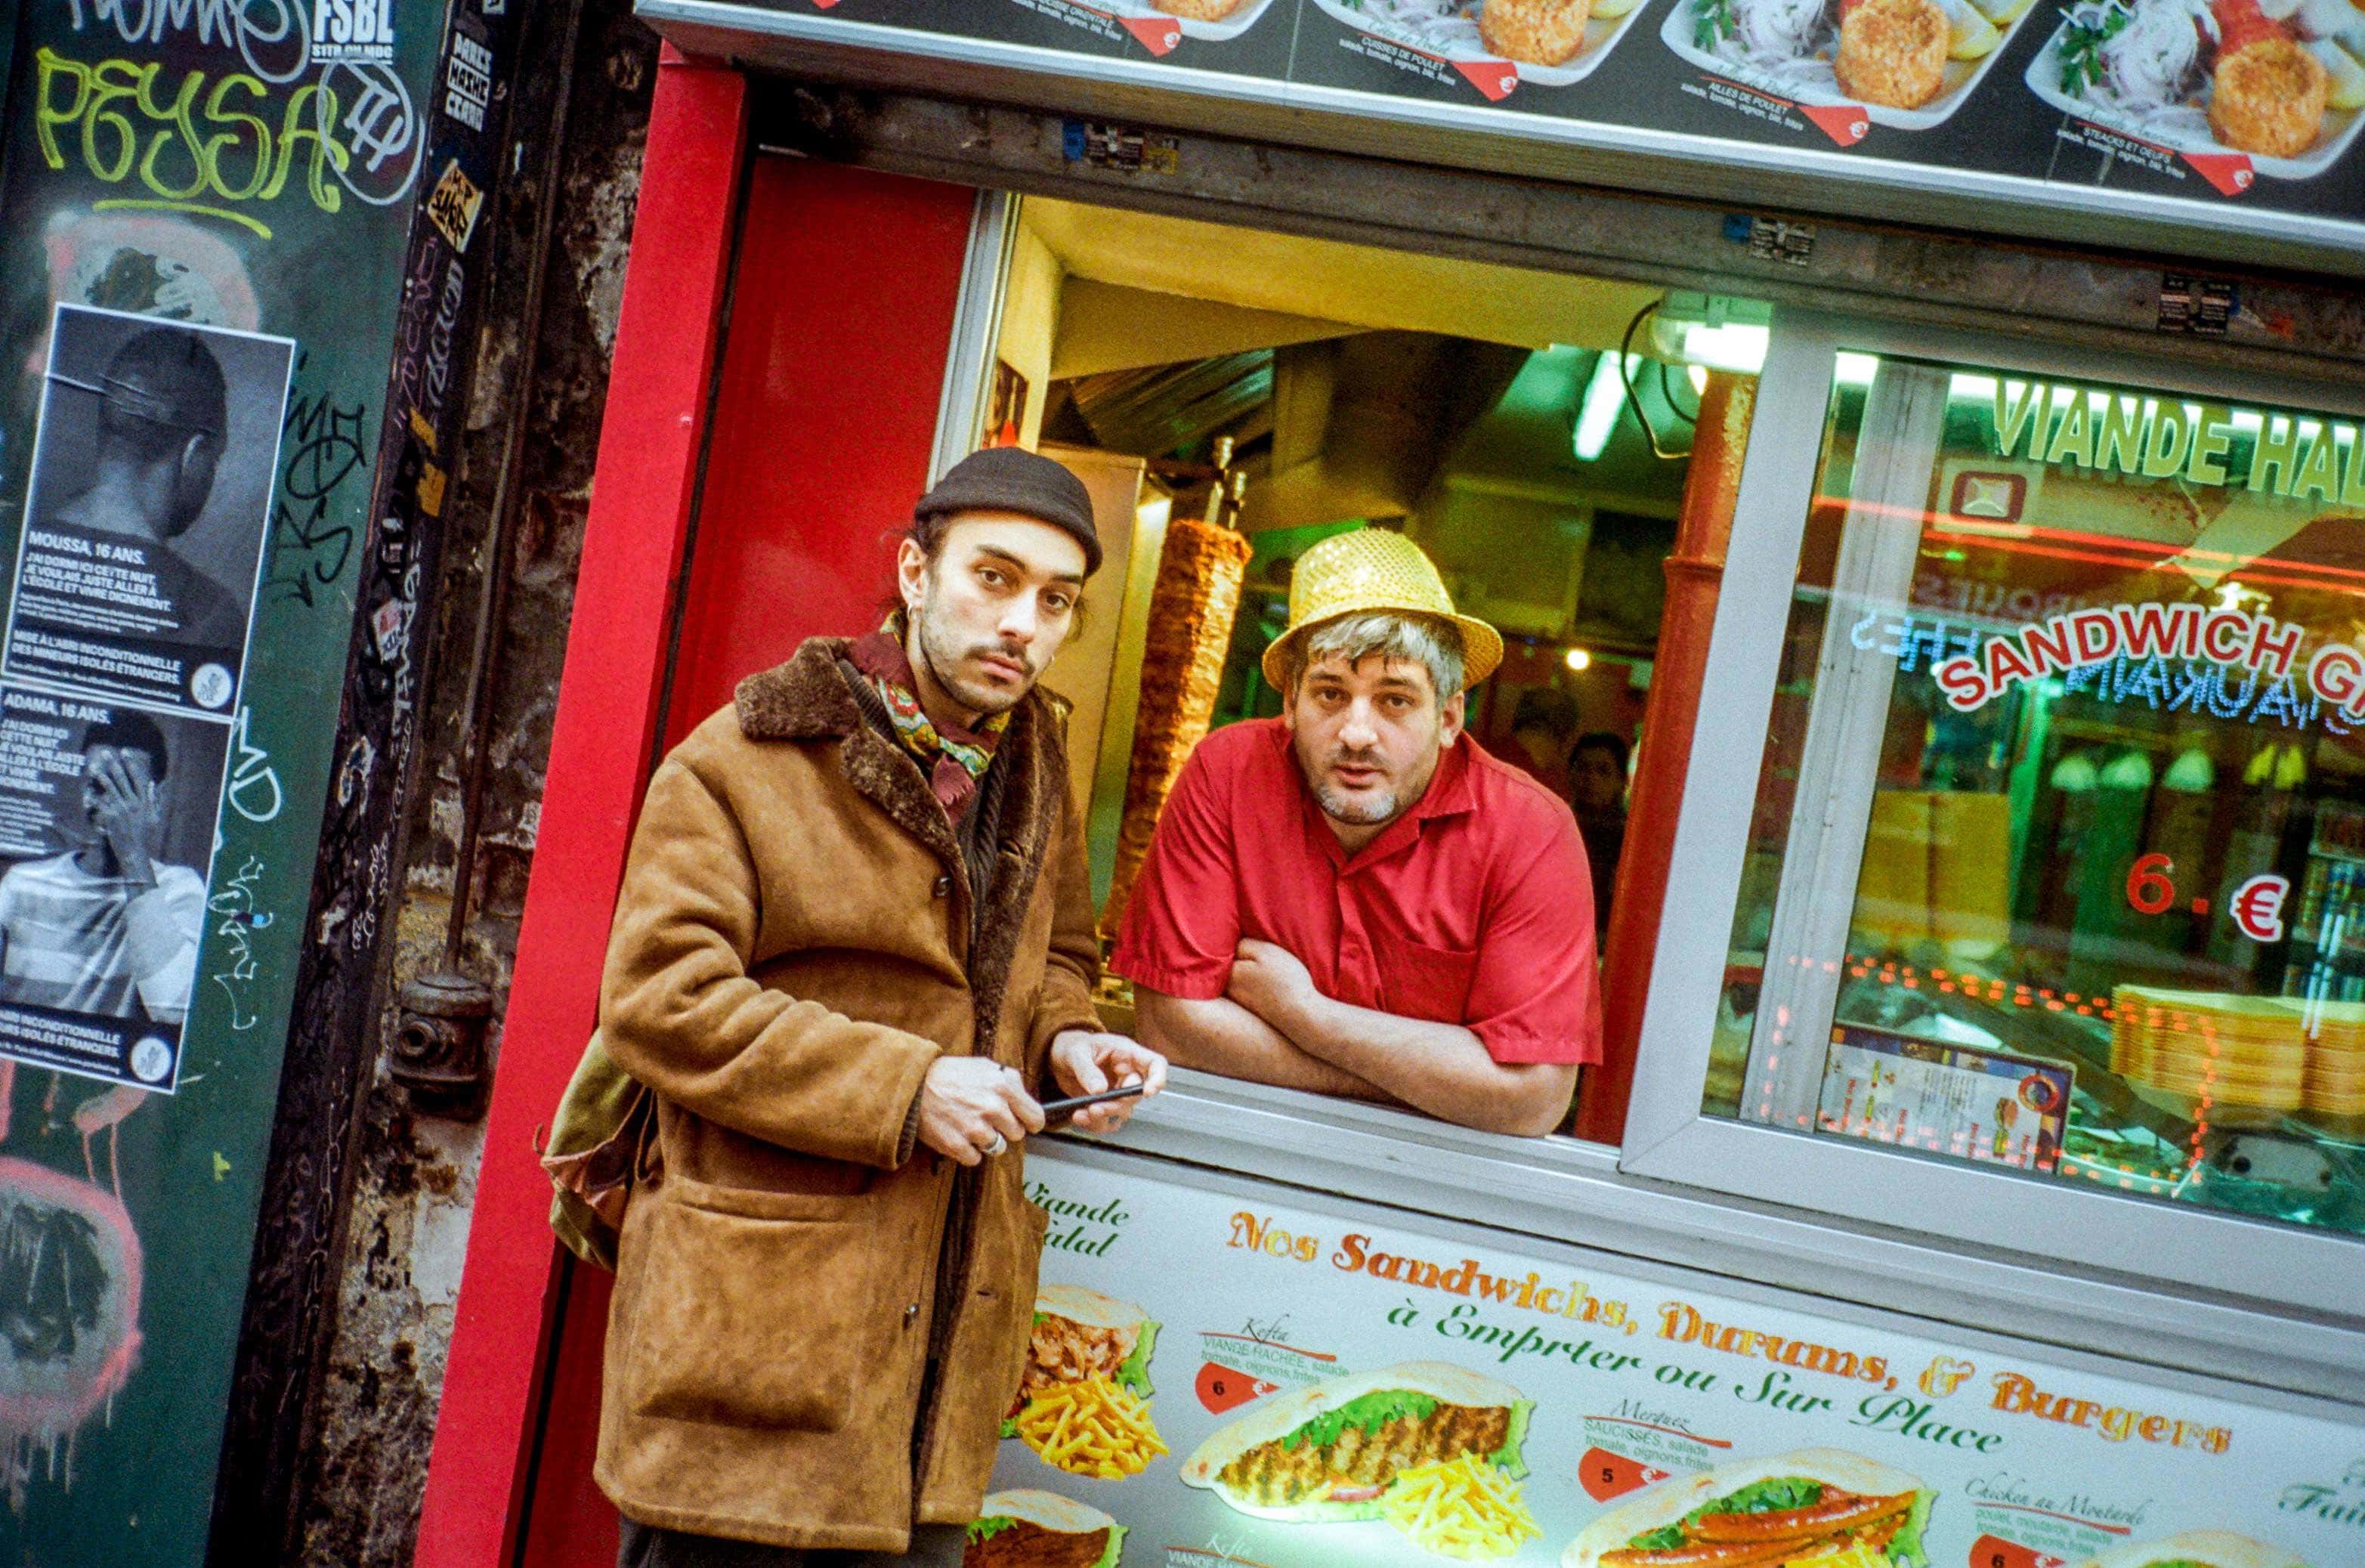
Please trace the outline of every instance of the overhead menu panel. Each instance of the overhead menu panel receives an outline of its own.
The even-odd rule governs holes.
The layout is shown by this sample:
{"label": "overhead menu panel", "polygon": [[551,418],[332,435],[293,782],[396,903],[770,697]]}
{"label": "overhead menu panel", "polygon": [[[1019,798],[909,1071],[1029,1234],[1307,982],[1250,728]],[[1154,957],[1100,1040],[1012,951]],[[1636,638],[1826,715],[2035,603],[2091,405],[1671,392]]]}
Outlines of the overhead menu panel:
{"label": "overhead menu panel", "polygon": [[[2365,11],[2345,0],[641,0],[640,13],[684,47],[751,63],[1018,99],[1063,109],[1695,196],[2173,252],[2202,260],[2365,272],[2365,167],[2356,145],[2365,117]],[[1076,120],[1066,153],[1075,163],[1158,175],[1177,153],[1156,138]]]}

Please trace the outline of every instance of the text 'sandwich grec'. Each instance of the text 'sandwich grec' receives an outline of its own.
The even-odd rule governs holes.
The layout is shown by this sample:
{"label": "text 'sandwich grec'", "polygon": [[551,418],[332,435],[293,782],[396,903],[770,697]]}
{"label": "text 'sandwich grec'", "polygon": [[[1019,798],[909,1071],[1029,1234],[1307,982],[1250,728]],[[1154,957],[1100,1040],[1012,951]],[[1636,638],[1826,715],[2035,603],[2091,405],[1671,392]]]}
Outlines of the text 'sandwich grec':
{"label": "text 'sandwich grec'", "polygon": [[2082,1568],[2310,1568],[2299,1555],[2238,1534],[2218,1530],[2196,1530],[2146,1542],[2122,1542],[2092,1557]]}
{"label": "text 'sandwich grec'", "polygon": [[1148,1370],[1159,1327],[1140,1307],[1081,1286],[1051,1284],[1038,1290],[1026,1364],[1003,1425],[1003,1437],[1016,1435],[1016,1419],[1036,1394],[1057,1384],[1102,1377],[1146,1400],[1153,1394]]}
{"label": "text 'sandwich grec'", "polygon": [[1099,1509],[1049,1492],[1020,1489],[993,1493],[983,1499],[980,1518],[969,1527],[961,1568],[1118,1568],[1126,1529]]}
{"label": "text 'sandwich grec'", "polygon": [[1564,1552],[1561,1568],[1775,1568],[1797,1561],[1810,1561],[1819,1568],[1925,1568],[1922,1537],[1934,1495],[1911,1473],[1844,1450],[1805,1449],[1769,1457],[1734,1461],[1649,1487],[1595,1520]]}
{"label": "text 'sandwich grec'", "polygon": [[1415,1361],[1339,1377],[1267,1399],[1209,1436],[1182,1466],[1180,1478],[1188,1485],[1212,1490],[1230,1506],[1252,1516],[1287,1521],[1348,1520],[1380,1518],[1383,1499],[1403,1472],[1474,1454],[1518,1477],[1527,1473],[1520,1453],[1533,1404],[1507,1383],[1446,1362]]}

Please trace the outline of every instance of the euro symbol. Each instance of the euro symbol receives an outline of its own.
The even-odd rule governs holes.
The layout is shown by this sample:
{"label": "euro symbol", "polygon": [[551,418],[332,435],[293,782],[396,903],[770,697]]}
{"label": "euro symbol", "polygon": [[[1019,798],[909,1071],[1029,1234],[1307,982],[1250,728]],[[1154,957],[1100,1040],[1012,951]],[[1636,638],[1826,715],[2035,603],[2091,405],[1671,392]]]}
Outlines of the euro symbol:
{"label": "euro symbol", "polygon": [[2289,879],[2280,875],[2263,874],[2250,878],[2236,889],[2230,902],[2234,922],[2245,935],[2259,943],[2280,941],[2285,933],[2281,909],[2290,890]]}

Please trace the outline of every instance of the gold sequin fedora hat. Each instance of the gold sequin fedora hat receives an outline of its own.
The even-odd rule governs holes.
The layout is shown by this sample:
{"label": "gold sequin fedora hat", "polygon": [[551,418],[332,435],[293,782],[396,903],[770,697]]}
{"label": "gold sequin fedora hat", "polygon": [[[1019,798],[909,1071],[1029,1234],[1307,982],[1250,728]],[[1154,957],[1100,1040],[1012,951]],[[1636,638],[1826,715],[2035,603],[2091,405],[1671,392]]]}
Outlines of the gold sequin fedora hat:
{"label": "gold sequin fedora hat", "polygon": [[1317,625],[1351,614],[1378,611],[1407,612],[1447,621],[1458,629],[1463,642],[1465,686],[1474,686],[1499,666],[1504,650],[1501,635],[1485,622],[1456,612],[1435,566],[1411,539],[1391,530],[1367,528],[1332,536],[1306,551],[1292,576],[1288,628],[1263,652],[1262,666],[1267,681],[1277,689],[1284,686],[1290,654],[1303,635]]}

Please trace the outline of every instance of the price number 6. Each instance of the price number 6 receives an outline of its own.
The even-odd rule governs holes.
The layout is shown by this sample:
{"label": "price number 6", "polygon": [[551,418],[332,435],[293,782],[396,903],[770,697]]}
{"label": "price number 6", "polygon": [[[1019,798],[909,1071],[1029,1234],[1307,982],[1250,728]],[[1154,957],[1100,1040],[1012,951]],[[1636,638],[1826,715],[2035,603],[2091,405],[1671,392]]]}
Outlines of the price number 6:
{"label": "price number 6", "polygon": [[2127,879],[2125,890],[2128,904],[2140,914],[2156,915],[2166,912],[2176,901],[2176,890],[2169,875],[2173,868],[2172,858],[2166,854],[2151,853],[2138,857],[2134,863]]}

